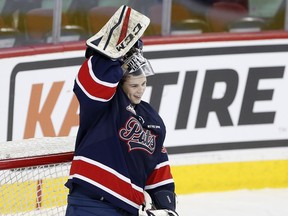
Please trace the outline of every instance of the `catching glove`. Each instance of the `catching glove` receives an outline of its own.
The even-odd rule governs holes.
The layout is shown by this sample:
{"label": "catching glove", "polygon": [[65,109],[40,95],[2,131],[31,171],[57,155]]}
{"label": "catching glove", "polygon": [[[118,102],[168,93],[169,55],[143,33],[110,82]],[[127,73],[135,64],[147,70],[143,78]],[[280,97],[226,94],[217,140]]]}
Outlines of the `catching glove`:
{"label": "catching glove", "polygon": [[[132,8],[125,5],[122,5],[102,28],[100,31],[91,37],[86,41],[86,45],[91,48],[100,53],[112,59],[117,59],[122,58],[141,37],[144,33],[150,22],[150,19],[146,16],[137,11]],[[94,21],[97,22],[97,20]]]}

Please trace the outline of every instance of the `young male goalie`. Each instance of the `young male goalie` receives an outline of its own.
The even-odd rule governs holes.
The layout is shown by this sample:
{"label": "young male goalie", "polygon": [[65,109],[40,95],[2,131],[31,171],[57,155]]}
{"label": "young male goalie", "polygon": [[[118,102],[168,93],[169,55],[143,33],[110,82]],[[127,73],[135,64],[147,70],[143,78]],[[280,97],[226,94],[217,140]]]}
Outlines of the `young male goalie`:
{"label": "young male goalie", "polygon": [[80,123],[76,141],[75,152],[71,167],[69,178],[66,185],[69,189],[68,202],[66,216],[78,215],[83,216],[120,216],[124,215],[155,216],[177,216],[174,188],[174,182],[170,170],[167,153],[163,145],[166,133],[165,124],[159,115],[148,103],[141,100],[147,84],[147,76],[155,74],[148,60],[144,58],[142,49],[143,44],[140,38],[151,21],[145,16],[125,5],[120,7],[107,23],[97,34],[87,40],[86,60],[82,65],[75,80],[74,90],[80,105]]}

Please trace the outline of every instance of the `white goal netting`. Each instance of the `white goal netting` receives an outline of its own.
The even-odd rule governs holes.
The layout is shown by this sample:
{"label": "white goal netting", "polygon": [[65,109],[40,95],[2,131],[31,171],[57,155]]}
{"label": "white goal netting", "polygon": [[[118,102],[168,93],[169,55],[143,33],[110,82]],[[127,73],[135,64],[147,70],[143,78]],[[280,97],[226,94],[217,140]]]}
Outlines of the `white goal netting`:
{"label": "white goal netting", "polygon": [[44,138],[35,138],[18,141],[5,142],[0,144],[0,215],[52,215],[50,216],[65,215],[66,203],[66,199],[68,191],[64,185],[69,175],[70,165],[73,156],[75,137],[46,137]]}

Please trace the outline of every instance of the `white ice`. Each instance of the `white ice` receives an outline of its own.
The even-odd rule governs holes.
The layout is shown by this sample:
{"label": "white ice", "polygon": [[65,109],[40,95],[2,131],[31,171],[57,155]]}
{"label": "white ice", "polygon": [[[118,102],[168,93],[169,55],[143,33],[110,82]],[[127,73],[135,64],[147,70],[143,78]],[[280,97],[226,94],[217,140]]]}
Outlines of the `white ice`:
{"label": "white ice", "polygon": [[178,205],[177,210],[180,216],[288,216],[288,188],[286,189],[273,189],[251,190],[245,190],[233,191],[217,193],[203,193],[187,195],[178,195]]}

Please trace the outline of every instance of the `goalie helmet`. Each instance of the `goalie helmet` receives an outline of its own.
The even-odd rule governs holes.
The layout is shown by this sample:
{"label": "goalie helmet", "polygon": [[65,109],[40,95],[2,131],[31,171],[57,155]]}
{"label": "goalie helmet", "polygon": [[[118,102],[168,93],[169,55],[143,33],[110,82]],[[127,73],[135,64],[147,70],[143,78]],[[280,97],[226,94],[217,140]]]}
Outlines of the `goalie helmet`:
{"label": "goalie helmet", "polygon": [[153,69],[150,63],[143,55],[143,50],[142,52],[143,47],[143,43],[141,39],[139,39],[135,44],[126,54],[122,59],[123,64],[122,65],[123,75],[126,76],[130,74],[130,75],[137,76],[142,74],[143,75],[147,77],[155,74]]}
{"label": "goalie helmet", "polygon": [[122,5],[102,28],[100,31],[86,41],[86,44],[91,55],[94,50],[112,59],[119,59],[124,57],[124,56],[133,46],[141,37],[144,33],[150,22],[149,18],[128,6]]}

